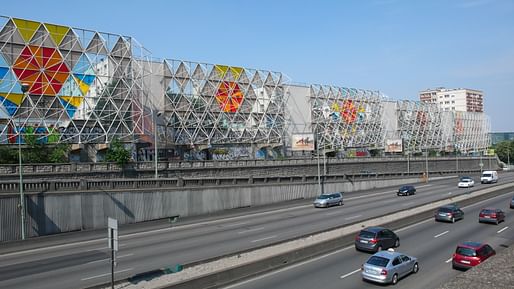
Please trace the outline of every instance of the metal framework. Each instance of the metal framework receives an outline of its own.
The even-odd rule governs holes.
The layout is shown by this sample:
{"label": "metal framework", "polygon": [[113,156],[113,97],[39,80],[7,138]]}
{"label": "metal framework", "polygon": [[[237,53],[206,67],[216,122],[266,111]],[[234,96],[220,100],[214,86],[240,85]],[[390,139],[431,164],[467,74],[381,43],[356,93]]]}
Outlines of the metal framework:
{"label": "metal framework", "polygon": [[[0,143],[25,143],[28,137],[34,137],[41,143],[105,143],[117,138],[123,141],[131,141],[135,135],[142,132],[142,114],[146,99],[144,78],[152,73],[145,64],[149,59],[150,54],[136,41],[130,37],[8,17],[0,17]],[[26,94],[22,93],[21,83],[29,84],[29,89]]]}
{"label": "metal framework", "polygon": [[338,87],[322,85],[310,85],[310,97],[312,120],[312,129],[315,135],[319,148],[338,150],[351,147],[370,148],[377,148],[383,146],[384,136],[384,129],[381,123],[382,111],[382,104],[381,102],[384,98],[379,92],[359,89]]}
{"label": "metal framework", "polygon": [[451,129],[451,118],[448,123],[448,114],[444,114],[439,105],[426,103],[418,101],[401,100],[397,102],[398,116],[398,125],[399,137],[403,140],[404,150],[410,152],[417,152],[428,149],[443,150],[449,143],[448,135],[445,129],[445,123]]}
{"label": "metal framework", "polygon": [[453,115],[453,134],[455,138],[454,142],[457,149],[462,152],[471,152],[482,151],[490,146],[491,142],[490,135],[490,120],[486,114],[478,112],[454,112]]}
{"label": "metal framework", "polygon": [[258,146],[275,145],[282,145],[286,130],[285,115],[287,96],[283,84],[285,78],[281,73],[238,67],[165,59],[162,63],[162,74],[161,79],[164,84],[164,91],[157,92],[156,97],[164,97],[164,104],[162,108],[166,122],[167,134],[166,139],[176,145],[205,146],[231,144],[253,144]]}

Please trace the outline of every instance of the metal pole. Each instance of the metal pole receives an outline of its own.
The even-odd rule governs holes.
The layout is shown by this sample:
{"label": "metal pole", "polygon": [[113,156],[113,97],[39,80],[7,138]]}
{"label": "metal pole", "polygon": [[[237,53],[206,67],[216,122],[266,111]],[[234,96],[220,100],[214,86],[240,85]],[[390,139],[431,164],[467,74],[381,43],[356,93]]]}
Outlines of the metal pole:
{"label": "metal pole", "polygon": [[459,171],[458,156],[457,146],[456,148],[455,146],[455,150],[456,164],[456,173],[460,172]]}
{"label": "metal pole", "polygon": [[324,192],[324,186],[326,174],[326,154],[325,147],[323,148],[324,158],[323,156],[324,164],[323,174],[322,187],[322,195]]}
{"label": "metal pole", "polygon": [[156,124],[157,118],[154,110],[152,110],[153,119],[154,123],[154,166],[155,170],[154,177],[156,179],[158,179],[158,147],[157,140],[158,142],[157,131],[157,122]]}
{"label": "metal pole", "polygon": [[21,125],[20,116],[18,116],[18,146],[19,168],[19,181],[20,203],[21,225],[21,230],[22,240],[25,240],[26,236],[25,235],[25,211],[23,183],[23,175],[22,162],[21,143],[22,139],[21,138]]}
{"label": "metal pole", "polygon": [[426,153],[426,158],[425,156],[426,165],[426,181],[427,183],[429,178],[428,163],[428,154],[429,152],[427,148]]}
{"label": "metal pole", "polygon": [[111,245],[111,288],[114,289],[114,273],[115,261],[115,257],[114,238],[114,234],[113,229],[109,229],[111,230],[111,241],[110,239]]}
{"label": "metal pole", "polygon": [[410,154],[411,153],[407,152],[407,172],[410,176]]}
{"label": "metal pole", "polygon": [[319,140],[316,145],[317,161],[318,175],[318,179],[319,193],[321,196],[323,189],[322,191],[321,178],[320,162],[319,151]]}

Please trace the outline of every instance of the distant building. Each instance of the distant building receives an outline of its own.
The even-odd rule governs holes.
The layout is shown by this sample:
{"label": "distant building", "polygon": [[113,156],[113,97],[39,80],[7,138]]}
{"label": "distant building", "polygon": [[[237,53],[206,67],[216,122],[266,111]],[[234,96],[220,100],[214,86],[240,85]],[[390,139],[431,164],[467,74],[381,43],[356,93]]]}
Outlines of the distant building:
{"label": "distant building", "polygon": [[500,142],[505,141],[510,141],[514,140],[514,132],[490,132],[492,146]]}
{"label": "distant building", "polygon": [[447,89],[441,86],[440,88],[430,89],[420,92],[419,95],[422,102],[439,104],[444,111],[456,111],[479,112],[483,112],[483,92],[478,90],[461,88],[455,89]]}

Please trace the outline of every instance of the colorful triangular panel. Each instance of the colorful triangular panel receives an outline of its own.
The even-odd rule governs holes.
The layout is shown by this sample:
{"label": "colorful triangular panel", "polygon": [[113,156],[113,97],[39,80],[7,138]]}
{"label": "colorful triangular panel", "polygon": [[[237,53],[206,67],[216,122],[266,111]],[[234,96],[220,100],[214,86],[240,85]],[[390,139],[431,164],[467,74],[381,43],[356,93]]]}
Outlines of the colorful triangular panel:
{"label": "colorful triangular panel", "polygon": [[17,105],[2,95],[0,95],[0,102],[2,102],[6,110],[9,114],[11,116],[13,116],[15,113],[18,107]]}
{"label": "colorful triangular panel", "polygon": [[7,73],[9,70],[9,68],[5,67],[1,67],[0,65],[0,82],[1,82],[3,78]]}
{"label": "colorful triangular panel", "polygon": [[60,45],[63,39],[66,35],[68,31],[70,28],[68,27],[44,23],[45,26],[48,31],[49,32],[52,39],[55,43],[56,45]]}
{"label": "colorful triangular panel", "polygon": [[90,85],[92,84],[96,76],[92,75],[79,74],[75,74],[74,73],[75,79],[79,85],[79,87],[82,93],[82,95],[86,95],[89,90]]}
{"label": "colorful triangular panel", "polygon": [[20,33],[24,40],[28,43],[31,39],[41,24],[40,22],[25,20],[13,18],[13,20],[17,27]]}

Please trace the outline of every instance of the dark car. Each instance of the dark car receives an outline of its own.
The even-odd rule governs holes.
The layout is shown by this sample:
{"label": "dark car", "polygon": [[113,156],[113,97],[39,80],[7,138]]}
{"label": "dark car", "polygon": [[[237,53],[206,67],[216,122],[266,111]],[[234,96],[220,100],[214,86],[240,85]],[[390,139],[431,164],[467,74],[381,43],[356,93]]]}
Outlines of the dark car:
{"label": "dark car", "polygon": [[392,231],[388,229],[381,227],[369,227],[364,229],[359,232],[355,239],[355,246],[356,250],[360,250],[364,251],[375,252],[390,248],[394,248],[399,247],[400,243],[399,237]]}
{"label": "dark car", "polygon": [[510,208],[513,209],[514,209],[514,197],[513,197],[510,202]]}
{"label": "dark car", "polygon": [[457,246],[456,250],[452,257],[452,267],[455,269],[468,269],[481,263],[490,257],[496,254],[495,250],[489,245],[484,243],[474,242],[463,242]]}
{"label": "dark car", "polygon": [[414,195],[416,191],[415,187],[411,185],[405,185],[401,187],[400,187],[397,193],[398,196]]}
{"label": "dark car", "polygon": [[463,219],[464,217],[464,212],[456,205],[448,205],[440,207],[436,210],[434,217],[435,216],[435,221],[446,221],[454,223],[456,220]]}
{"label": "dark car", "polygon": [[501,222],[505,220],[505,215],[503,211],[499,209],[491,208],[485,208],[480,211],[479,216],[479,223],[486,222],[494,223],[497,225]]}

